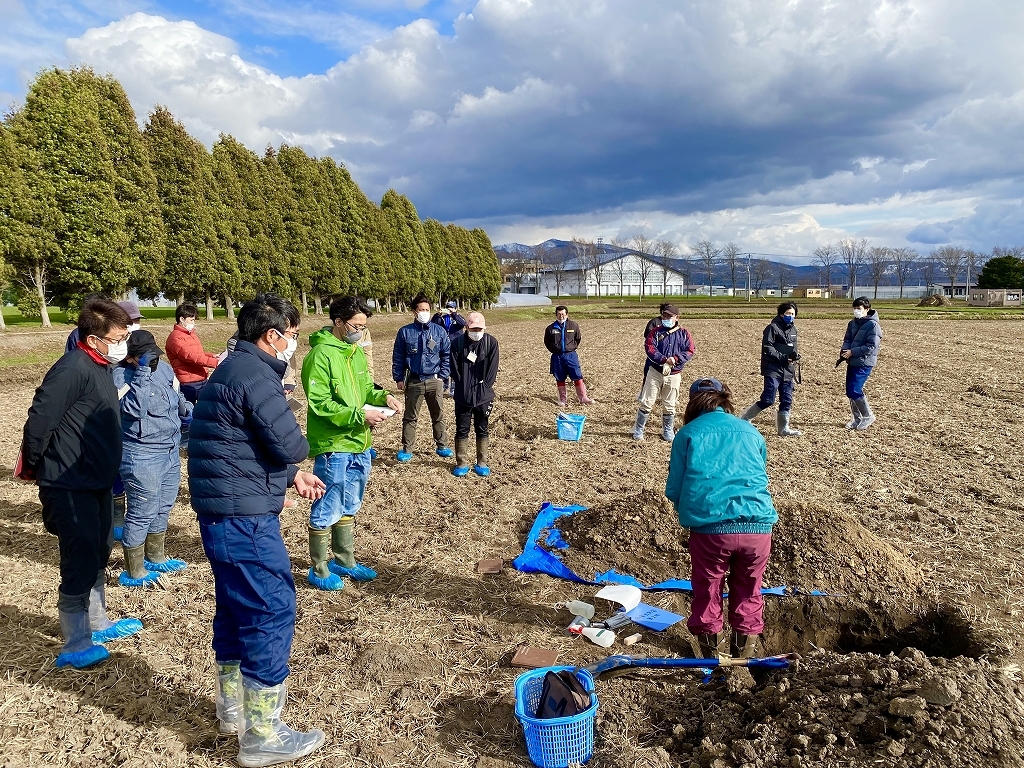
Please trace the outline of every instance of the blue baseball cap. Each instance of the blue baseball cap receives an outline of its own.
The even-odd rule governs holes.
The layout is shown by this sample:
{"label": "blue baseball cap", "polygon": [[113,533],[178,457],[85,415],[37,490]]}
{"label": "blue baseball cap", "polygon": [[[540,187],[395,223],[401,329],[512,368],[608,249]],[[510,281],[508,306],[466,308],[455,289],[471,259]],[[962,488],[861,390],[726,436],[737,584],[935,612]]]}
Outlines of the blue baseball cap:
{"label": "blue baseball cap", "polygon": [[691,396],[700,392],[723,392],[723,386],[721,382],[714,378],[705,378],[694,381],[690,388],[689,393]]}
{"label": "blue baseball cap", "polygon": [[452,300],[451,300],[446,303],[446,308],[457,308],[458,305],[456,301]]}

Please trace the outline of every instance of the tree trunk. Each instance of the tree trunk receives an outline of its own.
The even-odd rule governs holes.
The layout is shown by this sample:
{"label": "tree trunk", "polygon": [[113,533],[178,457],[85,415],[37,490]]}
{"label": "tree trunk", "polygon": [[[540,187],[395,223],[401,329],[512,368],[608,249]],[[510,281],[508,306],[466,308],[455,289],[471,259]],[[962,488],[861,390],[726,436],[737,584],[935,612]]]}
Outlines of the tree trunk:
{"label": "tree trunk", "polygon": [[3,317],[2,305],[2,301],[0,301],[0,330],[6,330],[6,326],[5,321]]}
{"label": "tree trunk", "polygon": [[177,303],[180,307],[180,305],[185,303],[185,297],[184,292],[179,292],[178,296]]}
{"label": "tree trunk", "polygon": [[226,316],[228,320],[234,320],[235,316],[233,308],[233,304],[232,300],[229,296],[225,295],[224,297],[224,301],[226,312]]}
{"label": "tree trunk", "polygon": [[205,298],[206,316],[206,320],[211,321],[214,319],[213,303],[211,291],[207,287]]}
{"label": "tree trunk", "polygon": [[323,315],[322,299],[322,295],[317,294],[313,296],[314,300],[315,314],[317,315]]}
{"label": "tree trunk", "polygon": [[308,316],[307,294],[305,289],[300,289],[301,311],[302,316]]}
{"label": "tree trunk", "polygon": [[40,300],[41,318],[42,327],[47,328],[52,327],[47,308],[45,293],[45,271],[42,267],[37,265],[33,269],[33,280]]}

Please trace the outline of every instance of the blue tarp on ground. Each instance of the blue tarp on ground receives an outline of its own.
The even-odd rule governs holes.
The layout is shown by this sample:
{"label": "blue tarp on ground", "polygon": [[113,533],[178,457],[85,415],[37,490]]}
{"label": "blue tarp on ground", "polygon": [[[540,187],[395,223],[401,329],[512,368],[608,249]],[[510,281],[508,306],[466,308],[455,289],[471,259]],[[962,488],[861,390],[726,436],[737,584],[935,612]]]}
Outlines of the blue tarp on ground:
{"label": "blue tarp on ground", "polygon": [[[581,577],[571,570],[554,554],[541,546],[541,537],[544,533],[544,544],[554,549],[569,549],[568,545],[554,524],[559,519],[583,511],[586,507],[577,505],[559,506],[544,502],[529,532],[523,552],[513,562],[513,567],[524,573],[543,573],[558,578],[587,585],[626,584],[650,591],[692,591],[691,581],[684,579],[672,579],[648,586],[643,584],[634,577],[611,570],[597,574],[590,580]],[[763,588],[761,594],[782,596],[793,593],[786,586]],[[801,593],[822,596],[826,593],[815,590]]]}

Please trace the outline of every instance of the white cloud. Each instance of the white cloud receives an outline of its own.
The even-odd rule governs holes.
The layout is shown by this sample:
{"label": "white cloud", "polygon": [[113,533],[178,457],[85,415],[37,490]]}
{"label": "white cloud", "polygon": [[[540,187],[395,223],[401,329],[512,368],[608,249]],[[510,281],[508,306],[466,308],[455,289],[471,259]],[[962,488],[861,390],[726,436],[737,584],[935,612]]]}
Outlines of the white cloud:
{"label": "white cloud", "polygon": [[420,205],[422,214],[486,223],[497,241],[514,232],[569,235],[575,225],[613,235],[634,221],[685,240],[700,233],[786,252],[806,252],[819,242],[846,234],[876,233],[898,245],[919,226],[961,237],[985,237],[971,217],[979,216],[1008,232],[1023,191],[1020,145],[1024,128],[1024,73],[1017,63],[1016,41],[1024,28],[1024,12],[1013,0],[977,0],[967,12],[957,0],[865,0],[859,3],[822,3],[817,0],[734,0],[595,4],[584,0],[481,0],[455,20],[453,37],[424,19],[385,32],[336,15],[323,22],[323,5],[298,4],[289,21],[270,3],[236,4],[235,9],[289,34],[371,40],[321,76],[282,77],[242,59],[234,42],[193,24],[137,13],[66,42],[68,55],[118,75],[142,115],[156,103],[165,104],[208,144],[223,130],[256,148],[285,139],[343,159],[372,196],[394,183]]}

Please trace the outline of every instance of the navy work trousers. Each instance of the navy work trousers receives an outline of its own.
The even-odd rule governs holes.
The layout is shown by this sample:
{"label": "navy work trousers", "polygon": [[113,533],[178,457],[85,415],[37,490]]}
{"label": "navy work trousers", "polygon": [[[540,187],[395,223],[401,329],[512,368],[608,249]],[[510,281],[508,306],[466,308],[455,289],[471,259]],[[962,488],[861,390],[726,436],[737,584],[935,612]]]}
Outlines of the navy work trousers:
{"label": "navy work trousers", "polygon": [[222,518],[201,518],[199,522],[204,549],[211,564],[215,583],[216,608],[213,623],[213,647],[217,662],[239,661],[243,675],[269,687],[281,684],[289,673],[288,664],[296,617],[296,596],[289,558],[281,535],[278,515],[260,515]]}
{"label": "navy work trousers", "polygon": [[788,412],[792,409],[794,389],[794,380],[785,381],[783,376],[764,376],[764,389],[758,404],[761,408],[767,408],[773,405],[778,391],[780,412]]}

